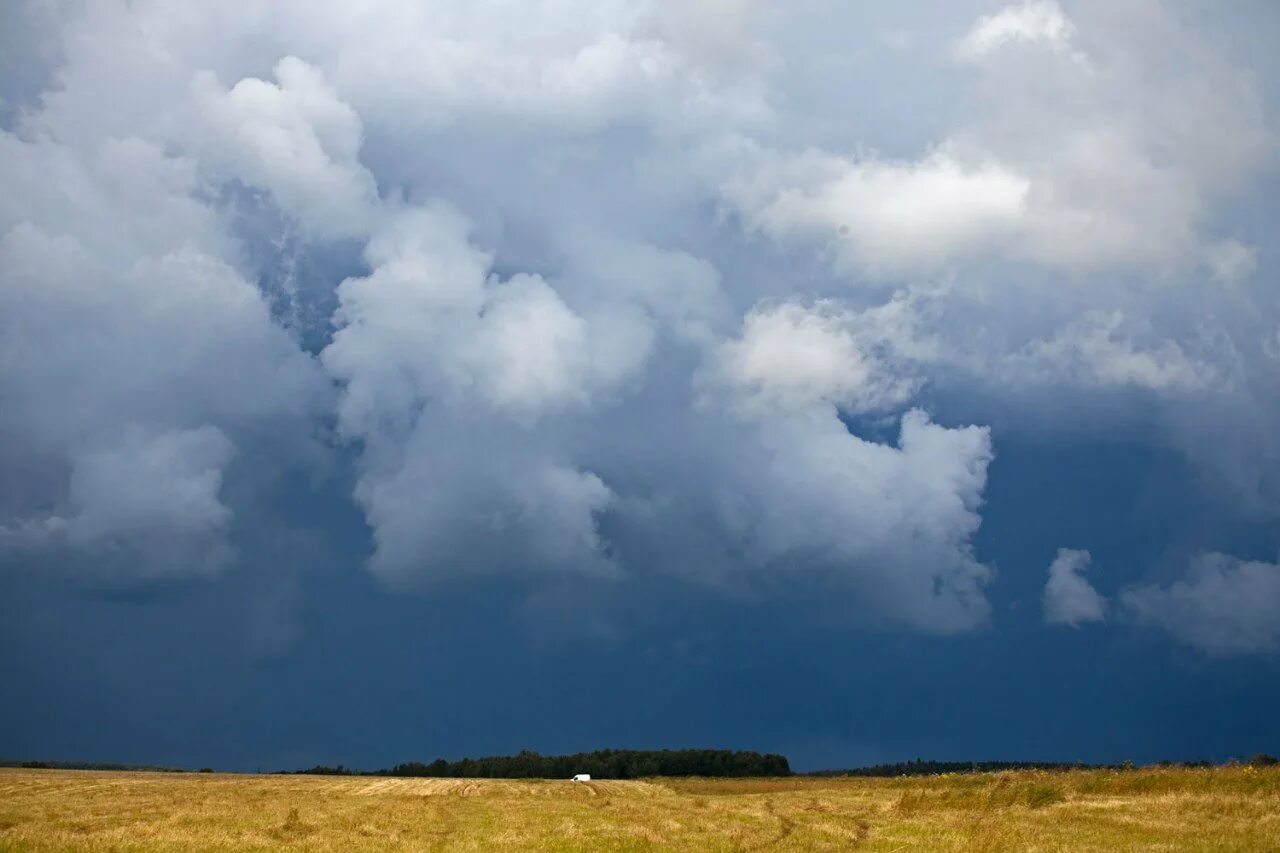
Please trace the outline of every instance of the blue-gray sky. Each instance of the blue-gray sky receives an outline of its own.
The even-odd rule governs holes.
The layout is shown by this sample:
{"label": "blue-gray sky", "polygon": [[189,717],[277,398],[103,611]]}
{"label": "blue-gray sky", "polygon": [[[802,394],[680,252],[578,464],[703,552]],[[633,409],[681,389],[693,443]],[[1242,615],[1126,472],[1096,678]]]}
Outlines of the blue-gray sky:
{"label": "blue-gray sky", "polygon": [[29,0],[5,5],[0,30],[0,756],[273,768],[340,762],[361,766],[519,750],[716,746],[785,751],[801,769],[923,757],[1139,761],[1280,752],[1268,710],[1280,699],[1280,266],[1276,248],[1278,13],[1269,2],[804,3],[420,2],[182,4]]}

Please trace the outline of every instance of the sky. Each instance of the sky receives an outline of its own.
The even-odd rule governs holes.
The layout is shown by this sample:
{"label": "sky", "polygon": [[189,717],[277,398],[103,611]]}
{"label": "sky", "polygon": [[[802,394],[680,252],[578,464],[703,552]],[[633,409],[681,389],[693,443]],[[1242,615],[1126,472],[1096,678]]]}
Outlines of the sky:
{"label": "sky", "polygon": [[1280,251],[1274,238],[1280,214],[1280,8],[1269,2],[884,2],[387,0],[163,3],[150,0],[15,0],[0,9],[0,757],[274,770],[323,763],[362,767],[519,751],[708,747],[784,752],[800,770],[907,760],[1216,761],[1280,747]]}

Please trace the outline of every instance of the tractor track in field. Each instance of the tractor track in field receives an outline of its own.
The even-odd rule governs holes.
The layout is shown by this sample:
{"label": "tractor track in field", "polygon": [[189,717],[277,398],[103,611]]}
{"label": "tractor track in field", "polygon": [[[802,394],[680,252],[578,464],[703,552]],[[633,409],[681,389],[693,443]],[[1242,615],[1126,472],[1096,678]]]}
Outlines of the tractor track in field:
{"label": "tractor track in field", "polygon": [[771,799],[764,799],[764,811],[772,818],[778,822],[778,829],[775,835],[760,842],[739,847],[743,851],[769,850],[782,845],[795,831],[797,827],[796,821],[787,815],[779,813],[775,802]]}

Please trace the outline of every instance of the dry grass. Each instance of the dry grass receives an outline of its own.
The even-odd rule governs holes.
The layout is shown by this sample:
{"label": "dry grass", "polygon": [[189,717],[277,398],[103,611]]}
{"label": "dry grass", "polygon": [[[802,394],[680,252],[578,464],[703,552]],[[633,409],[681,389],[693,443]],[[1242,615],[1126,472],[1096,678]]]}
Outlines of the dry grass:
{"label": "dry grass", "polygon": [[625,782],[592,782],[295,777],[28,770],[0,770],[0,850],[311,850],[334,851],[429,850],[786,850],[1173,851],[1280,850],[1280,769],[1247,769],[1021,772],[897,779],[690,779]]}

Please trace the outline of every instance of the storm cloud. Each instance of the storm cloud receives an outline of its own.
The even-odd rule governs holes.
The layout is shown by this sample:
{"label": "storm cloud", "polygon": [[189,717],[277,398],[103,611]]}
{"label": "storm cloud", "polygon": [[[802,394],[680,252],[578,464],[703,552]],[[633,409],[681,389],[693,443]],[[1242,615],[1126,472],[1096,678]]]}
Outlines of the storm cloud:
{"label": "storm cloud", "polygon": [[[320,536],[327,522],[280,507],[332,500],[364,519],[352,565],[392,595],[418,600],[500,585],[535,610],[548,600],[619,602],[633,589],[793,607],[846,629],[952,636],[995,629],[1002,582],[1040,584],[1056,540],[1027,560],[994,560],[980,545],[1004,441],[1093,441],[1116,433],[1174,455],[1222,512],[1271,532],[1280,518],[1280,321],[1271,234],[1276,160],[1275,62],[1223,35],[1250,29],[1245,12],[1214,23],[1187,4],[1076,2],[861,4],[402,2],[176,4],[97,1],[11,4],[2,17],[7,70],[0,88],[0,559],[7,574],[132,590],[256,573],[283,609],[307,575],[272,575],[280,537]],[[1121,579],[1118,617],[1082,576],[1090,551],[1059,551],[1042,594],[1046,622],[1154,626],[1208,655],[1276,651],[1273,547],[1206,524]],[[1186,577],[1168,581],[1182,552],[1199,553]]]}

